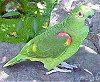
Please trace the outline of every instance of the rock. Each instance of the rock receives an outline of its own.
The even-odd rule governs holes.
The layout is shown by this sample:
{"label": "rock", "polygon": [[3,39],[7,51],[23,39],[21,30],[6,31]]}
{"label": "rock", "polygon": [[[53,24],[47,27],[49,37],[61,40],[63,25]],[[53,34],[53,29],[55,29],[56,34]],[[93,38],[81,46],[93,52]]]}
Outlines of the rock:
{"label": "rock", "polygon": [[93,27],[90,28],[90,32],[93,32],[97,34],[100,33],[100,17],[99,19],[100,15],[100,12],[95,11],[95,15],[94,15],[92,23],[93,23]]}
{"label": "rock", "polygon": [[[84,69],[86,69],[91,72],[93,73],[94,78],[91,78],[91,81],[82,81],[83,82],[100,82],[100,62],[99,64],[100,60],[99,57],[100,59],[100,55],[99,55],[94,51],[92,49],[85,46],[82,46],[76,54],[67,60],[67,62],[71,64],[76,64],[74,63],[79,64],[80,67]],[[83,80],[87,79],[83,77],[85,79]],[[80,80],[79,82],[81,82]]]}
{"label": "rock", "polygon": [[67,16],[67,12],[63,10],[63,8],[61,6],[57,5],[53,10],[51,14],[50,21],[49,27],[50,26],[52,26],[60,22]]}
{"label": "rock", "polygon": [[100,32],[99,34],[91,33],[90,33],[88,37],[88,39],[92,41],[97,49],[97,51],[100,55]]}
{"label": "rock", "polygon": [[[18,54],[20,50],[23,46],[23,44],[19,43],[21,44],[15,44],[17,45],[1,42],[0,41],[0,53],[5,53],[1,55],[0,58],[6,57],[6,60],[2,63],[0,63],[0,82],[4,81],[4,82],[8,81],[6,82],[12,81],[19,82],[19,81],[23,82],[28,81],[32,82],[33,81],[40,81],[38,82],[45,81],[43,82],[48,81],[58,81],[75,82],[93,82],[94,80],[96,81],[100,81],[100,55],[99,55],[94,51],[93,50],[90,52],[91,49],[86,47],[82,46],[78,52],[73,56],[66,61],[71,64],[75,64],[80,65],[80,69],[76,70],[75,70],[71,73],[59,73],[59,72],[51,74],[52,75],[46,75],[44,74],[48,71],[43,67],[43,64],[39,62],[24,61],[15,65],[11,67],[3,68],[2,66],[9,60]],[[92,75],[83,70],[84,69],[86,69],[92,72],[94,74]],[[5,50],[1,50],[1,49],[3,49]]]}
{"label": "rock", "polygon": [[97,53],[97,49],[93,43],[94,42],[89,41],[91,40],[85,39],[82,44],[83,45],[84,45],[96,51]]}

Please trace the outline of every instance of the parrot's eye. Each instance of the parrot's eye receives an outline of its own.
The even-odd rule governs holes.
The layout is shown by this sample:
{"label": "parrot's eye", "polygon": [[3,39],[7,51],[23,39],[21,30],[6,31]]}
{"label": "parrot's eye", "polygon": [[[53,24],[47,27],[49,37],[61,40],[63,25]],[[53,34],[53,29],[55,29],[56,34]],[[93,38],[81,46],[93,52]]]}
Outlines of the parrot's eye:
{"label": "parrot's eye", "polygon": [[83,14],[80,10],[77,15],[80,17],[83,17]]}

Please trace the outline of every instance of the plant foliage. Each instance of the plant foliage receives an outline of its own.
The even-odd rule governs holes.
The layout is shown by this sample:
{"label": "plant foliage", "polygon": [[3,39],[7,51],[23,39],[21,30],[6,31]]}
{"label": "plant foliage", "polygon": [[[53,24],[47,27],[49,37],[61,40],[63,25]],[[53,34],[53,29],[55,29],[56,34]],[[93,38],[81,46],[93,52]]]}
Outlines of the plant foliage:
{"label": "plant foliage", "polygon": [[45,31],[48,26],[50,19],[50,14],[52,10],[57,2],[57,0],[1,0],[0,3],[0,8],[1,6],[0,13],[0,41],[3,41],[12,43],[27,42],[31,39],[40,34],[44,31]]}

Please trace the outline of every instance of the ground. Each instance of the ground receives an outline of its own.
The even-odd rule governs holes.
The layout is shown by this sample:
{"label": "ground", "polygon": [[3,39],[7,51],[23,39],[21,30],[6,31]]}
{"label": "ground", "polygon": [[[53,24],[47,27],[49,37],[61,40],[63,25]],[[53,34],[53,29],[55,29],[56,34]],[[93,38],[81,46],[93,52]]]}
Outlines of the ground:
{"label": "ground", "polygon": [[[21,49],[24,45],[23,43],[16,44],[12,44],[4,42],[0,42],[0,82],[33,82],[38,82],[45,81],[43,82],[50,81],[52,82],[57,81],[75,82],[100,82],[100,11],[95,11],[95,14],[93,20],[93,27],[90,28],[90,32],[88,36],[84,41],[82,45],[85,45],[81,47],[80,47],[79,51],[73,56],[67,60],[66,61],[67,63],[72,64],[76,64],[80,66],[80,69],[77,69],[75,70],[71,73],[59,73],[59,72],[51,74],[52,75],[46,75],[44,74],[48,71],[43,67],[43,64],[39,62],[35,62],[27,61],[19,63],[11,67],[4,68],[2,67],[7,61],[11,59],[16,55],[18,54]],[[57,20],[50,23],[52,23],[51,25],[58,22],[64,20],[62,19],[66,16],[66,12],[61,8],[63,7],[59,7],[57,12],[57,10],[56,10],[53,12],[54,18],[55,16]],[[100,0],[94,0],[96,1],[90,0],[87,1],[85,0],[85,2],[90,2],[96,4],[100,4]],[[90,74],[83,70],[84,69],[86,69],[93,73],[93,75]]]}

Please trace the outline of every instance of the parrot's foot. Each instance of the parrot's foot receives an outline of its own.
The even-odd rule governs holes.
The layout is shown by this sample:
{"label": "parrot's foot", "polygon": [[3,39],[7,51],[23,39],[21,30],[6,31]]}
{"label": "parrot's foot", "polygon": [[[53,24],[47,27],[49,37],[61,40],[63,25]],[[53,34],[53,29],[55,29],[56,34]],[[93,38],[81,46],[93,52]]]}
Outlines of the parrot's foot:
{"label": "parrot's foot", "polygon": [[79,69],[77,68],[82,69],[86,72],[92,75],[93,75],[92,72],[89,71],[89,70],[82,68],[81,67],[76,65],[77,64],[72,65],[65,63],[67,62],[62,62],[61,65],[58,66],[62,67],[73,70],[75,69]]}
{"label": "parrot's foot", "polygon": [[65,63],[67,62],[63,62],[58,66],[65,68],[74,70],[72,69],[77,68],[79,67],[75,64],[73,65],[72,65]]}
{"label": "parrot's foot", "polygon": [[65,63],[67,62],[63,62],[58,66],[56,67],[52,70],[48,72],[46,72],[47,75],[51,74],[55,72],[64,72],[62,73],[66,72],[64,73],[69,72],[71,72],[76,69],[82,69],[86,72],[92,75],[93,75],[92,72],[89,71],[89,70],[82,68],[81,67],[76,65],[77,64],[72,65]]}
{"label": "parrot's foot", "polygon": [[71,70],[65,69],[61,69],[57,67],[54,68],[54,69],[48,72],[46,72],[47,75],[51,74],[55,72],[73,72]]}
{"label": "parrot's foot", "polygon": [[55,72],[73,72],[71,71],[75,68],[76,70],[78,68],[77,65],[72,65],[65,63],[67,62],[63,62],[57,67],[56,67],[52,70],[46,73],[48,75]]}

